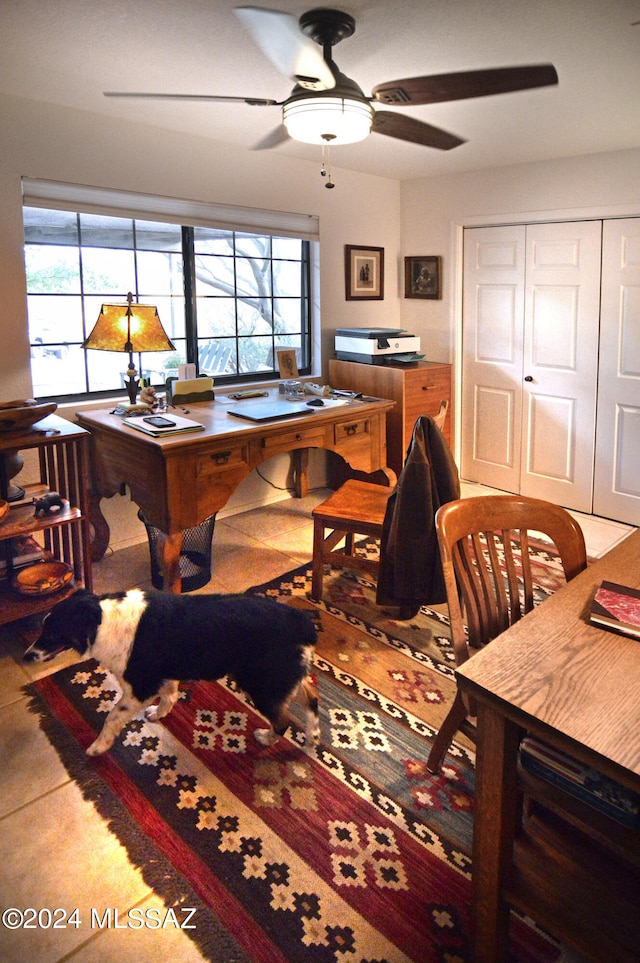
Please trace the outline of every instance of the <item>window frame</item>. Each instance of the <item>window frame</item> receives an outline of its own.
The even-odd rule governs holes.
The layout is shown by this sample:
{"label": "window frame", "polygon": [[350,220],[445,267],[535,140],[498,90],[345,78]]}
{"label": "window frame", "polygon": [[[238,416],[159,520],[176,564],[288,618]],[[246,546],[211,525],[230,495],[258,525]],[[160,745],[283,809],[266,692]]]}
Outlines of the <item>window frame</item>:
{"label": "window frame", "polygon": [[[198,334],[197,323],[193,239],[194,229],[200,227],[234,231],[239,234],[277,237],[291,237],[301,241],[301,281],[300,304],[306,308],[300,324],[301,358],[308,358],[308,364],[300,363],[300,375],[312,374],[319,369],[319,309],[313,289],[318,277],[319,219],[313,216],[260,210],[142,195],[42,181],[23,179],[23,206],[62,210],[77,214],[100,214],[110,217],[174,224],[180,226],[183,242],[182,263],[187,270],[184,275],[185,335],[186,361],[198,364],[198,341],[207,340],[206,335]],[[216,384],[231,386],[241,384],[273,382],[280,379],[274,349],[271,370],[215,375]],[[122,396],[122,387],[113,389],[38,396],[43,399],[50,397],[69,403]],[[93,327],[94,320],[83,318],[86,336]],[[237,312],[234,340],[239,341]],[[271,335],[275,345],[278,335],[272,328]],[[85,377],[87,377],[87,348],[85,352]],[[80,296],[84,305],[85,292],[81,289]],[[80,236],[76,245],[83,248]],[[234,295],[237,304],[238,291]],[[139,364],[139,356],[133,359]]]}

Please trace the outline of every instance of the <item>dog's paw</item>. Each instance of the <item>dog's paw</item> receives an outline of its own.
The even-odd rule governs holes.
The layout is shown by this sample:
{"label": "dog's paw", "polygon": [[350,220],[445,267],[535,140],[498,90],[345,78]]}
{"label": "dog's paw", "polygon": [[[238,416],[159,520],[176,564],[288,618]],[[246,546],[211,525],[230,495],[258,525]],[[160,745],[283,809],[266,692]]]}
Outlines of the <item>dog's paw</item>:
{"label": "dog's paw", "polygon": [[86,754],[93,757],[100,755],[106,752],[111,747],[112,743],[105,744],[104,740],[101,743],[100,739],[96,739],[86,750]]}
{"label": "dog's paw", "polygon": [[273,729],[259,729],[254,731],[254,736],[258,743],[263,746],[271,746],[276,742],[278,737]]}

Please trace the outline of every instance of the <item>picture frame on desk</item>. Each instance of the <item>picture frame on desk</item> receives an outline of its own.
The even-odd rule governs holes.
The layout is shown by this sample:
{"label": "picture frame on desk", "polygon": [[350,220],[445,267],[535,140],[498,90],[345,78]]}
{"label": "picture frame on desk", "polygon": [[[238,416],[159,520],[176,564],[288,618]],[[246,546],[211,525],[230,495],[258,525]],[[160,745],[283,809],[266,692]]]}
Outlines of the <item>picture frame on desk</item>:
{"label": "picture frame on desk", "polygon": [[405,298],[428,299],[442,299],[442,256],[412,256],[405,258]]}
{"label": "picture frame on desk", "polygon": [[368,246],[345,245],[345,294],[346,300],[384,300],[384,248]]}
{"label": "picture frame on desk", "polygon": [[298,377],[298,369],[296,353],[296,349],[284,349],[278,348],[276,352],[277,361],[280,379],[292,379]]}

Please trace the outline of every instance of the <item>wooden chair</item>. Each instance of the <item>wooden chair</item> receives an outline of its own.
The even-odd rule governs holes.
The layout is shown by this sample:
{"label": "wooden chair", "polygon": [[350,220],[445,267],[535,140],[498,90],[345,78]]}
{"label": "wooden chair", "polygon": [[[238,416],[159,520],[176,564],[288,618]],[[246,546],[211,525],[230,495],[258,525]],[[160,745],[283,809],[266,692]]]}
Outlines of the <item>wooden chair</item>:
{"label": "wooden chair", "polygon": [[[313,599],[320,600],[322,596],[324,567],[325,563],[367,571],[374,576],[378,574],[379,564],[377,560],[354,554],[354,536],[359,535],[380,538],[388,500],[393,490],[393,486],[387,487],[354,479],[349,479],[325,501],[312,511],[314,525],[312,581],[311,595]],[[336,547],[345,539],[344,551],[336,551]]]}
{"label": "wooden chair", "polygon": [[225,341],[212,341],[206,342],[200,345],[198,355],[198,373],[209,375],[222,374],[225,372],[233,350],[233,345],[227,340]]}
{"label": "wooden chair", "polygon": [[[559,554],[567,582],[587,567],[584,537],[579,525],[566,510],[545,501],[514,495],[470,497],[447,503],[436,513],[436,526],[443,567],[453,646],[457,666],[461,664],[533,608],[533,581],[529,548],[529,533],[540,533],[551,538]],[[460,730],[475,742],[475,706],[466,702],[459,690],[434,742],[426,765],[431,773],[439,773],[445,756],[456,733]]]}
{"label": "wooden chair", "polygon": [[[387,504],[397,479],[392,469],[383,469],[378,472],[381,481],[376,484],[353,478],[348,480],[324,502],[313,510],[314,531],[312,581],[311,596],[315,601],[322,598],[324,565],[328,563],[338,567],[350,567],[367,571],[375,577],[379,571],[379,560],[354,554],[354,535],[360,535],[381,539]],[[449,406],[448,400],[442,400],[438,414],[433,419],[437,426],[442,431]],[[345,539],[344,551],[335,549]]]}

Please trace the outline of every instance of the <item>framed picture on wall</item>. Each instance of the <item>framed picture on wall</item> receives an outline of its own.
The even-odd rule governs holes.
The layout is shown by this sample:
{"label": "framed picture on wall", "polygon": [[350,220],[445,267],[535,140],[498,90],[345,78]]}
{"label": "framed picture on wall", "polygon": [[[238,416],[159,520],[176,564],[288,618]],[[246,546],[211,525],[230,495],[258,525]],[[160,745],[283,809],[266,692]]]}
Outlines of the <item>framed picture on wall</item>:
{"label": "framed picture on wall", "polygon": [[442,280],[441,278],[442,260],[441,256],[416,256],[405,258],[405,298],[438,299],[442,298],[441,287]]}
{"label": "framed picture on wall", "polygon": [[345,270],[346,300],[384,299],[384,249],[379,247],[345,245]]}

